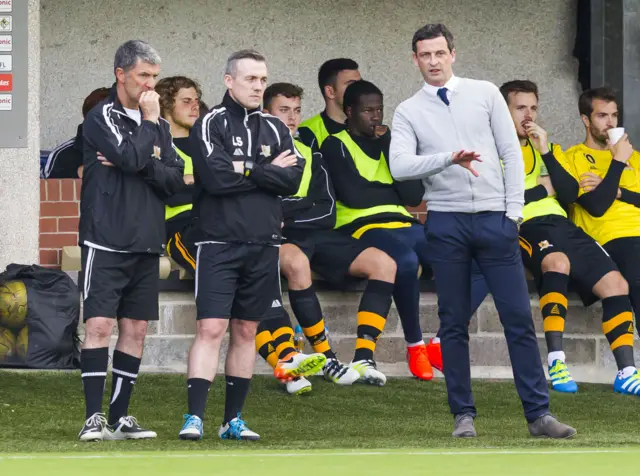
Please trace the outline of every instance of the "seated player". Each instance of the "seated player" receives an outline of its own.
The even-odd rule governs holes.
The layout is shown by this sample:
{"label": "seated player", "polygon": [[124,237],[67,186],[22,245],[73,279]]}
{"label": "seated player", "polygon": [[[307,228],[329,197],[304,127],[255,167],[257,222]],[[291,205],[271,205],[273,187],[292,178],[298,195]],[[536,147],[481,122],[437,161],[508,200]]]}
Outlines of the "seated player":
{"label": "seated player", "polygon": [[[284,218],[283,236],[285,240],[280,249],[281,272],[288,280],[288,295],[294,314],[315,351],[323,353],[328,359],[323,371],[325,378],[340,385],[349,385],[357,381],[380,386],[386,384],[386,377],[377,368],[374,358],[376,343],[383,330],[391,304],[396,268],[394,261],[383,252],[333,230],[336,214],[333,188],[320,152],[307,147],[296,139],[293,143],[306,160],[301,186],[295,196],[283,198]],[[359,306],[356,348],[352,362],[347,366],[340,362],[328,342],[321,308],[312,283],[312,269],[333,284],[340,286],[351,276],[368,280]],[[265,112],[281,119],[295,135],[301,116],[302,88],[288,83],[275,83],[267,88],[264,97]],[[287,318],[280,317],[262,322],[257,339],[257,347],[262,356],[273,365],[276,360],[269,352],[269,348],[277,351],[293,333]],[[308,391],[311,383],[299,380],[287,385],[289,391],[296,394],[301,389]],[[280,377],[277,365],[274,374]],[[278,322],[285,323],[278,328]]]}
{"label": "seated player", "polygon": [[325,103],[325,109],[320,113],[306,120],[300,124],[298,131],[300,142],[309,147],[319,150],[327,136],[343,131],[345,127],[345,118],[343,104],[344,92],[350,84],[361,79],[358,63],[348,58],[335,58],[322,63],[318,73],[318,84]]}
{"label": "seated player", "polygon": [[[618,108],[615,93],[606,87],[583,91],[579,99],[579,111],[586,130],[586,141],[567,150],[566,154],[580,185],[577,203],[571,209],[572,221],[598,242],[615,262],[629,285],[631,303],[636,316],[636,327],[640,314],[640,153],[634,151],[626,134],[613,145],[608,139],[608,131],[618,126]],[[633,345],[633,332],[632,313],[628,310],[603,325],[612,349],[629,348]],[[640,395],[640,375],[630,367],[620,372],[615,384],[616,391]]]}
{"label": "seated player", "polygon": [[[70,139],[59,145],[49,153],[45,164],[42,170],[42,178],[49,179],[65,179],[69,178],[73,179],[82,178],[83,164],[83,125],[79,124],[75,138]],[[85,99],[82,108],[82,114],[85,119],[92,108],[109,96],[110,88],[103,87],[93,90]]]}
{"label": "seated player", "polygon": [[[594,240],[569,220],[564,207],[577,200],[578,184],[572,173],[572,169],[558,144],[549,144],[547,132],[536,123],[539,97],[537,85],[530,81],[511,81],[502,85],[500,89],[507,102],[521,144],[525,166],[525,194],[524,221],[520,228],[520,243],[524,263],[535,278],[540,298],[540,306],[548,352],[548,368],[553,390],[574,394],[579,389],[568,370],[562,341],[568,304],[567,295],[570,278],[575,284],[586,307],[598,299],[602,301],[604,331],[611,344],[611,348],[620,371],[632,375],[635,371],[632,340],[627,319],[631,319],[628,285],[610,258]],[[620,387],[624,380],[616,379],[616,388]]]}
{"label": "seated player", "polygon": [[196,246],[189,237],[194,183],[191,147],[189,137],[191,129],[196,121],[200,116],[200,111],[202,91],[198,83],[191,79],[183,76],[166,77],[159,81],[155,89],[160,97],[161,115],[170,124],[174,147],[185,163],[184,176],[185,185],[182,191],[173,195],[166,200],[166,211],[165,215],[167,238],[166,253],[184,269],[191,272],[195,270]]}
{"label": "seated player", "polygon": [[[420,180],[400,182],[394,181],[390,173],[387,160],[390,143],[390,132],[386,126],[382,126],[383,114],[383,94],[373,83],[361,80],[353,83],[346,89],[344,96],[344,111],[347,118],[346,129],[325,139],[320,150],[329,167],[330,175],[335,188],[337,213],[336,228],[368,245],[383,250],[394,259],[397,265],[396,278],[393,295],[402,325],[407,346],[407,356],[410,372],[422,380],[431,380],[433,373],[419,321],[419,303],[420,297],[419,270],[428,271],[429,267],[423,226],[406,210],[405,206],[416,206],[423,200],[424,188]],[[474,307],[478,306],[487,294],[484,280],[480,280],[485,290],[479,293],[476,285],[472,288]]]}

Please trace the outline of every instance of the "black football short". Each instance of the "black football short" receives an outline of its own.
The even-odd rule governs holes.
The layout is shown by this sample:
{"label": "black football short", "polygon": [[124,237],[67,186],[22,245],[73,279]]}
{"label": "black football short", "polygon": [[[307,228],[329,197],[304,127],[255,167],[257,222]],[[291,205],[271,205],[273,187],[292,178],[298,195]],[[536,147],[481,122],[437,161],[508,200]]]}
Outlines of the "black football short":
{"label": "black football short", "polygon": [[539,290],[542,278],[541,266],[543,259],[549,254],[555,252],[562,252],[568,257],[570,264],[570,276],[585,306],[592,304],[599,299],[591,291],[600,279],[610,272],[618,270],[616,265],[605,250],[593,239],[568,219],[559,215],[549,215],[531,219],[523,223],[520,228],[520,244],[524,265],[534,276]]}
{"label": "black football short", "polygon": [[612,240],[606,243],[603,247],[609,254],[620,270],[622,275],[628,282],[630,287],[633,289],[640,287],[640,237],[625,237]]}
{"label": "black football short", "polygon": [[167,235],[166,253],[180,266],[191,273],[195,273],[197,248],[191,236],[193,234],[189,223],[182,220],[174,220],[166,223]]}
{"label": "black football short", "polygon": [[159,290],[159,256],[151,254],[111,252],[83,246],[81,252],[81,258],[83,277],[83,317],[85,321],[93,317],[126,318],[137,320],[153,321],[159,319],[159,308],[158,304]]}
{"label": "black football short", "polygon": [[282,307],[280,284],[279,259],[279,248],[275,246],[253,244],[205,243],[198,246],[195,284],[197,319],[214,318],[260,321],[271,307]]}
{"label": "black football short", "polygon": [[282,244],[294,244],[300,248],[309,260],[312,270],[334,285],[342,285],[349,274],[350,266],[363,251],[369,247],[363,242],[338,231],[330,230],[322,230],[313,232],[297,233],[289,233]]}

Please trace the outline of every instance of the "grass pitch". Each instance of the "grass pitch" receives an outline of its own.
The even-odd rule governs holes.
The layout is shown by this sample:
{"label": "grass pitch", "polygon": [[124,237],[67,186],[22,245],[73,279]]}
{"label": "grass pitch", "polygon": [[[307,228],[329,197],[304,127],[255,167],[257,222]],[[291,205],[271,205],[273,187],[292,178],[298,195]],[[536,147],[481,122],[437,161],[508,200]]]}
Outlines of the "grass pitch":
{"label": "grass pitch", "polygon": [[80,444],[76,439],[84,418],[82,385],[78,373],[0,372],[0,474],[40,471],[47,475],[102,474],[136,474],[147,469],[158,475],[257,473],[264,476],[297,472],[306,475],[387,474],[524,475],[555,474],[601,475],[609,468],[635,475],[640,447],[640,399],[614,394],[611,386],[582,384],[577,395],[552,394],[552,412],[578,429],[578,436],[568,441],[533,440],[528,434],[519,401],[512,382],[473,382],[479,415],[476,421],[479,437],[472,440],[457,440],[450,437],[453,421],[448,411],[444,381],[422,382],[411,379],[391,379],[383,389],[359,385],[346,389],[314,377],[314,392],[302,397],[290,397],[272,377],[255,377],[243,416],[251,427],[263,436],[260,442],[221,442],[217,437],[224,401],[222,378],[211,389],[205,422],[205,439],[200,442],[184,442],[177,439],[186,407],[186,385],[184,375],[142,375],[137,381],[130,412],[160,436],[155,440]]}

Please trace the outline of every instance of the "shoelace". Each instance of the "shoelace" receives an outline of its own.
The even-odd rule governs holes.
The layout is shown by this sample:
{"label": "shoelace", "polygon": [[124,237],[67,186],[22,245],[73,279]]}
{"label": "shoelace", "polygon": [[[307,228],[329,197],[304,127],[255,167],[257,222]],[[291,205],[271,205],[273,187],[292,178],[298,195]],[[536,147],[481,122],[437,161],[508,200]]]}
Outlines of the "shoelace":
{"label": "shoelace", "polygon": [[107,423],[107,421],[104,414],[100,413],[97,413],[93,415],[87,420],[85,425],[92,426],[105,426]]}
{"label": "shoelace", "polygon": [[417,354],[417,361],[420,362],[429,361],[428,356],[427,350],[426,346],[422,345],[417,347],[419,348],[414,352]]}
{"label": "shoelace", "polygon": [[327,368],[326,372],[332,377],[336,377],[338,378],[343,376],[347,371],[348,367],[336,360],[332,360],[327,363]]}
{"label": "shoelace", "polygon": [[185,421],[185,427],[191,426],[195,427],[199,429],[202,425],[202,420],[200,420],[197,416],[193,415],[184,415]]}
{"label": "shoelace", "polygon": [[554,375],[558,377],[568,374],[568,368],[565,363],[559,362],[558,361],[551,369],[549,373],[553,376]]}
{"label": "shoelace", "polygon": [[238,439],[240,439],[242,431],[247,430],[249,430],[248,429],[245,422],[240,418],[240,414],[238,414],[237,418],[229,422],[229,426],[232,434],[235,434]]}
{"label": "shoelace", "polygon": [[130,428],[139,427],[138,423],[136,418],[132,416],[127,416],[122,418],[122,423]]}

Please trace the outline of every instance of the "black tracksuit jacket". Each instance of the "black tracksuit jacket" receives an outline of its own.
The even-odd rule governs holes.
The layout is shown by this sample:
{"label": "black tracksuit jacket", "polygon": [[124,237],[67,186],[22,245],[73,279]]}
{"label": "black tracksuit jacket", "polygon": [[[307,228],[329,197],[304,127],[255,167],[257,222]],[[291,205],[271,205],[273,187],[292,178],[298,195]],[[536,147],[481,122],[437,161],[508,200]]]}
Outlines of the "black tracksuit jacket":
{"label": "black tracksuit jacket", "polygon": [[[143,119],[140,125],[127,115],[113,88],[110,97],[91,110],[83,124],[83,163],[84,167],[81,194],[81,212],[79,230],[80,244],[114,251],[157,254],[163,253],[165,243],[165,198],[179,191],[184,185],[183,176],[184,163],[173,148],[169,123],[161,118],[157,124]],[[98,151],[115,166],[111,167],[102,164],[97,157]]]}
{"label": "black tracksuit jacket", "polygon": [[[283,220],[281,197],[296,193],[302,178],[304,159],[296,152],[289,129],[280,119],[262,112],[258,109],[250,110],[244,108],[226,93],[221,104],[215,107],[205,116],[197,121],[191,131],[195,186],[193,215],[194,219],[194,241],[199,242],[245,243],[268,245],[280,244],[282,239],[281,227]],[[299,156],[296,166],[282,168],[271,164],[272,160],[287,149]],[[234,171],[233,162],[244,167],[254,165],[249,175]]]}

